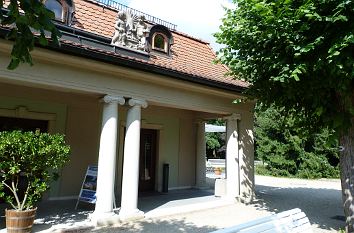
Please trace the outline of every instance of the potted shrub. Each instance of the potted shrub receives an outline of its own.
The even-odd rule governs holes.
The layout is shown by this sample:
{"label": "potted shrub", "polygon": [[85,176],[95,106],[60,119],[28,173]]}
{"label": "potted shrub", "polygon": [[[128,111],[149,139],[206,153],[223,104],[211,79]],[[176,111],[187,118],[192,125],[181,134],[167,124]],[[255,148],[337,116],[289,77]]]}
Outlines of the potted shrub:
{"label": "potted shrub", "polygon": [[34,221],[36,210],[35,204],[41,198],[43,193],[48,189],[51,182],[59,177],[57,172],[69,159],[70,147],[65,143],[63,135],[57,134],[40,133],[39,131],[33,132],[11,131],[0,132],[0,197],[4,199],[13,209],[9,210],[5,209],[7,232],[30,232]]}

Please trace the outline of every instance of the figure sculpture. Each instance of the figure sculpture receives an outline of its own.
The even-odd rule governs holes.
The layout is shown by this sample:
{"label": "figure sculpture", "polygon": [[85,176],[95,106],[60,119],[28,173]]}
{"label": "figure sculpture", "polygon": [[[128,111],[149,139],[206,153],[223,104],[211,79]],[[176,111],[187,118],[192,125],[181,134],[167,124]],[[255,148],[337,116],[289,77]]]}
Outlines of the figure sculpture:
{"label": "figure sculpture", "polygon": [[136,31],[135,26],[135,24],[134,26],[136,19],[135,21],[136,16],[131,13],[133,12],[129,11],[127,12],[126,13],[126,32],[127,36],[129,39],[133,39],[135,31]]}
{"label": "figure sculpture", "polygon": [[117,19],[115,26],[115,33],[112,39],[111,45],[112,44],[119,44],[125,46],[126,44],[126,24],[125,19],[126,21],[126,16],[124,12],[118,12]]}
{"label": "figure sculpture", "polygon": [[148,35],[149,31],[147,26],[144,21],[145,21],[145,18],[142,14],[138,19],[138,21],[136,27],[136,36],[139,42],[138,43],[138,49],[140,50],[144,50],[146,45],[146,38]]}
{"label": "figure sculpture", "polygon": [[125,12],[119,11],[117,16],[117,20],[115,24],[115,32],[112,38],[111,44],[116,45],[125,46],[130,48],[139,50],[144,51],[146,50],[146,38],[148,35],[149,31],[148,27],[145,22],[145,16],[139,16],[135,15],[130,11]]}

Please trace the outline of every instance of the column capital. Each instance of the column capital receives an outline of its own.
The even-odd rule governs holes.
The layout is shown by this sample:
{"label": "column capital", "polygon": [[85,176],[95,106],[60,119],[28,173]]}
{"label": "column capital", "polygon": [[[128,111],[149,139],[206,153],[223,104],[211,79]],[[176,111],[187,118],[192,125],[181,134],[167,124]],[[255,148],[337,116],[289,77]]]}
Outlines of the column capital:
{"label": "column capital", "polygon": [[234,113],[229,116],[224,117],[224,119],[228,120],[233,121],[241,120],[241,114],[238,114]]}
{"label": "column capital", "polygon": [[106,95],[102,98],[102,102],[107,103],[117,103],[121,105],[124,105],[125,104],[125,100],[124,97],[120,96]]}
{"label": "column capital", "polygon": [[132,106],[139,106],[143,108],[145,108],[149,105],[148,104],[145,100],[137,99],[130,99],[128,102],[129,105]]}

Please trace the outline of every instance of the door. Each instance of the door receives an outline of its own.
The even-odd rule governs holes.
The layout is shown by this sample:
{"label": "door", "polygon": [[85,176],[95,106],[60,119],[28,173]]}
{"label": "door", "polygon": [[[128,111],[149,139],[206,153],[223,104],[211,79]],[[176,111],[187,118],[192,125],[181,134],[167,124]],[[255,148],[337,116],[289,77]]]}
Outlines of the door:
{"label": "door", "polygon": [[139,162],[140,160],[139,169],[139,191],[144,192],[155,191],[156,165],[156,151],[157,131],[149,129],[141,129],[140,148],[140,157]]}

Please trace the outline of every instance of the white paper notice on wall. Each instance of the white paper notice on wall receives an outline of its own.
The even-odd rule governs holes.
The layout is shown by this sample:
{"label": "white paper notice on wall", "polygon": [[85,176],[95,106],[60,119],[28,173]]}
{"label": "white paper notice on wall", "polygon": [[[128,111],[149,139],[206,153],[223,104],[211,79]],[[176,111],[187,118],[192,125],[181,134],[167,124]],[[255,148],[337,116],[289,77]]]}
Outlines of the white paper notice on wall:
{"label": "white paper notice on wall", "polygon": [[89,165],[87,169],[86,174],[83,181],[79,196],[75,208],[76,210],[79,203],[80,202],[92,203],[92,204],[96,203],[96,197],[97,177],[97,172],[98,168],[97,165]]}

